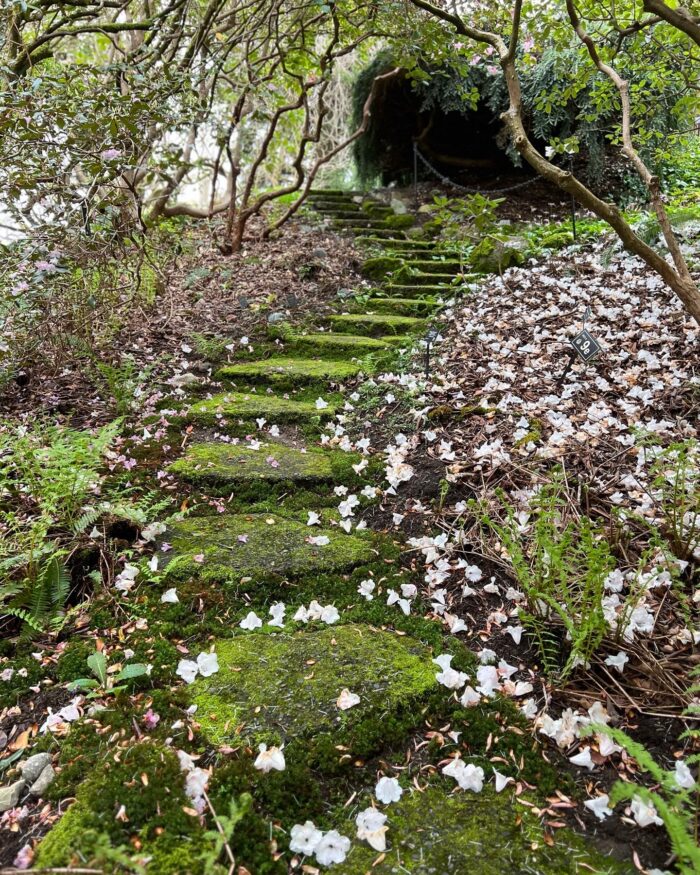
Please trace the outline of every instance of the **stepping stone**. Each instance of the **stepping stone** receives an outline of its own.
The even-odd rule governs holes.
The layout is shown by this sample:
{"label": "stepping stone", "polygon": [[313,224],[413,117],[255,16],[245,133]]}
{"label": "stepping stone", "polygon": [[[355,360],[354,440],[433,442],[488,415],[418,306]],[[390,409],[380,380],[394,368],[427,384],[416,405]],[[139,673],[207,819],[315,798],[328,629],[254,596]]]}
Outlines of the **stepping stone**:
{"label": "stepping stone", "polygon": [[281,443],[265,442],[257,451],[246,445],[231,445],[226,442],[192,444],[183,457],[169,466],[171,472],[189,482],[226,485],[288,481],[306,485],[331,481],[342,476],[357,459],[348,454],[338,451],[319,450],[311,448],[304,451]]}
{"label": "stepping stone", "polygon": [[224,366],[217,373],[217,379],[234,381],[247,380],[253,382],[267,381],[272,384],[301,385],[322,381],[326,382],[339,383],[358,374],[362,369],[360,365],[344,360],[283,357],[276,357],[264,360]]}
{"label": "stepping stone", "polygon": [[[617,862],[587,846],[585,840],[569,831],[557,829],[551,846],[546,841],[538,819],[523,814],[522,806],[515,803],[509,790],[498,794],[488,785],[478,794],[458,791],[451,795],[455,781],[446,779],[421,793],[409,788],[400,800],[383,809],[387,816],[387,852],[376,872],[409,873],[413,875],[447,875],[451,873],[477,873],[481,875],[502,875],[505,866],[511,874],[532,873],[536,875],[581,875],[585,872],[631,874],[635,869]],[[347,820],[335,826],[341,834],[353,837],[352,846],[344,863],[333,866],[333,872],[339,875],[362,875],[373,870],[378,854],[367,843],[355,839],[354,809]],[[492,780],[491,770],[480,761],[488,781]]]}
{"label": "stepping stone", "polygon": [[426,317],[432,315],[444,305],[431,300],[387,297],[371,298],[366,307],[366,311],[372,313],[391,314],[418,317]]}
{"label": "stepping stone", "polygon": [[425,329],[427,325],[427,320],[410,317],[394,315],[346,314],[328,317],[333,328],[352,334],[363,334],[374,336],[392,333],[397,334],[404,334],[410,332],[417,332]]}
{"label": "stepping stone", "polygon": [[319,199],[346,199],[344,198],[350,199],[364,195],[361,191],[333,189],[313,189],[308,192],[308,197],[310,200]]}
{"label": "stepping stone", "polygon": [[[208,678],[200,678],[188,688],[192,703],[197,705],[197,720],[207,740],[214,745],[268,742],[284,743],[289,760],[297,763],[305,759],[310,765],[322,758],[329,759],[331,767],[342,759],[350,765],[355,756],[366,756],[401,738],[422,720],[421,706],[437,688],[430,650],[412,638],[353,624],[292,632],[291,616],[287,623],[290,630],[274,635],[257,632],[219,640],[215,645],[220,670]],[[360,698],[358,704],[341,712],[335,702],[346,687]]]}
{"label": "stepping stone", "polygon": [[366,236],[358,240],[358,243],[377,246],[383,249],[392,249],[397,251],[414,249],[419,250],[423,253],[427,253],[436,248],[433,242],[408,239],[382,238],[378,237]]}
{"label": "stepping stone", "polygon": [[397,282],[405,282],[415,286],[418,285],[430,285],[428,286],[440,285],[451,286],[455,276],[454,274],[424,273],[416,273],[409,271],[404,269],[397,272],[394,276]]}
{"label": "stepping stone", "polygon": [[304,423],[332,417],[336,411],[332,403],[322,410],[316,408],[315,402],[281,398],[275,395],[235,392],[229,392],[220,394],[192,405],[187,416],[188,420],[204,426],[222,426],[222,419],[232,423],[242,420],[246,421],[264,417],[268,422],[276,424],[287,423]]}
{"label": "stepping stone", "polygon": [[405,298],[420,298],[428,296],[445,296],[450,294],[455,291],[452,287],[443,285],[427,285],[399,284],[389,283],[384,286],[384,290],[392,297]]}
{"label": "stepping stone", "polygon": [[385,352],[395,346],[399,345],[401,341],[410,342],[410,339],[393,336],[382,338],[372,338],[349,334],[342,334],[330,332],[313,332],[306,335],[292,335],[285,340],[285,349],[316,354],[320,356],[343,354],[347,356],[360,358],[372,353],[376,354]]}
{"label": "stepping stone", "polygon": [[405,265],[407,269],[420,273],[440,274],[453,276],[465,272],[466,266],[458,260],[438,259],[434,260],[415,260],[407,261]]}
{"label": "stepping stone", "polygon": [[401,234],[402,232],[391,229],[385,229],[381,226],[375,228],[352,226],[348,226],[341,229],[360,237],[367,234],[369,229],[374,237],[391,239],[393,240],[396,233]]}
{"label": "stepping stone", "polygon": [[323,212],[329,212],[342,211],[352,213],[357,213],[362,209],[360,205],[352,201],[341,201],[333,199],[322,201],[320,199],[313,202],[312,209]]}
{"label": "stepping stone", "polygon": [[[372,560],[375,556],[370,539],[346,534],[337,528],[307,527],[305,513],[302,521],[275,514],[226,514],[213,517],[191,517],[169,524],[161,540],[170,544],[173,549],[160,555],[167,578],[179,580],[193,577],[215,583],[237,583],[243,578],[252,578],[252,588],[267,580],[289,577],[296,578],[311,572],[319,574],[347,570]],[[318,546],[308,542],[308,537],[328,536],[330,543]],[[198,563],[193,557],[202,555],[205,559]]]}

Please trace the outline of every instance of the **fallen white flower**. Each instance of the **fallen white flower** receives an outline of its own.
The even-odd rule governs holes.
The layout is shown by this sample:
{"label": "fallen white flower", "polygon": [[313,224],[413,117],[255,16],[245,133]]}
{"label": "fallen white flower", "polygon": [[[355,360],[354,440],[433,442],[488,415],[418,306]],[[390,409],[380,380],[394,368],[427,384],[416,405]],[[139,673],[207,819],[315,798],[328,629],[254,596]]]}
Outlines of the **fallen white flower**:
{"label": "fallen white flower", "polygon": [[294,853],[299,853],[308,856],[314,853],[320,842],[323,836],[323,832],[316,828],[313,822],[308,820],[302,825],[297,824],[293,826],[290,833],[290,841],[289,848]]}
{"label": "fallen white flower", "polygon": [[378,801],[387,804],[399,801],[403,793],[403,791],[397,778],[389,777],[383,777],[379,779],[375,788],[375,795]]}
{"label": "fallen white flower", "polygon": [[457,782],[461,789],[468,790],[478,793],[483,789],[484,777],[484,772],[482,768],[471,764],[466,764],[460,759],[455,759],[442,769],[442,773],[447,776],[452,777]]}
{"label": "fallen white flower", "polygon": [[262,621],[254,611],[250,611],[243,620],[240,621],[239,626],[245,630],[253,630],[262,627]]}
{"label": "fallen white flower", "polygon": [[609,801],[609,797],[608,794],[603,794],[592,799],[584,801],[583,805],[595,815],[597,819],[601,821],[605,819],[613,813],[608,805]]}
{"label": "fallen white flower", "polygon": [[352,708],[360,703],[360,696],[351,692],[348,688],[344,688],[341,692],[336,702],[338,709],[343,711]]}
{"label": "fallen white flower", "polygon": [[386,851],[386,833],[388,828],[384,825],[388,817],[383,813],[374,808],[370,807],[356,815],[357,835],[357,839],[364,840],[375,850],[381,852]]}
{"label": "fallen white flower", "polygon": [[255,768],[265,773],[267,773],[273,770],[282,771],[286,768],[286,763],[282,749],[275,746],[268,748],[266,744],[259,744],[259,753],[253,764]]}
{"label": "fallen white flower", "polygon": [[350,839],[340,834],[335,830],[331,830],[322,837],[315,850],[315,857],[319,864],[326,866],[344,862],[351,845]]}
{"label": "fallen white flower", "polygon": [[639,797],[634,797],[631,804],[630,809],[633,816],[638,825],[643,828],[652,825],[663,826],[663,821],[658,815],[656,809],[653,804],[645,802]]}
{"label": "fallen white flower", "polygon": [[176,588],[170,588],[163,593],[160,600],[161,603],[178,603],[179,599]]}

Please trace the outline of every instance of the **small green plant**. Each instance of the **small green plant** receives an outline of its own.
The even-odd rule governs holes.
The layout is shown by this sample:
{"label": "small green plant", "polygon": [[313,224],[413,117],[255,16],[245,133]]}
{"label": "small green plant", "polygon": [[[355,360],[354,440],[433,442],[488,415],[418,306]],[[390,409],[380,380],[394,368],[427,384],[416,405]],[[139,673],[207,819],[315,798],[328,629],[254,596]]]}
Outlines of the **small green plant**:
{"label": "small green plant", "polygon": [[[693,875],[700,872],[700,846],[698,842],[698,796],[700,789],[688,771],[685,780],[679,781],[678,771],[663,768],[646,748],[631,738],[622,730],[602,724],[591,724],[583,730],[588,734],[599,733],[607,736],[626,751],[635,760],[642,772],[647,773],[653,780],[655,790],[639,784],[620,780],[613,785],[608,803],[610,808],[621,802],[638,800],[654,809],[661,820],[668,835],[675,858],[675,868],[683,875]],[[692,754],[685,759],[685,767],[697,765],[700,760],[700,754]],[[684,735],[696,741],[700,738],[700,729],[691,729]],[[691,705],[684,715],[697,717],[700,708]],[[696,695],[700,687],[694,685],[689,692]],[[696,668],[695,677],[699,674]]]}
{"label": "small green plant", "polygon": [[97,650],[87,658],[87,664],[91,671],[93,677],[79,678],[71,682],[67,687],[71,690],[89,691],[86,698],[95,698],[107,695],[113,695],[127,688],[119,682],[147,675],[149,670],[145,664],[137,663],[128,664],[116,671],[110,671],[105,654],[101,651]]}
{"label": "small green plant", "polygon": [[107,397],[113,401],[115,414],[119,417],[125,417],[134,410],[138,403],[137,396],[141,387],[148,378],[150,370],[139,370],[133,358],[128,355],[117,365],[106,362],[95,360],[94,365],[96,369],[96,382]]}
{"label": "small green plant", "polygon": [[653,446],[647,448],[647,452],[651,457],[652,495],[662,520],[662,530],[676,556],[688,562],[700,550],[700,448],[697,441],[690,440],[673,444],[663,449]]}
{"label": "small green plant", "polygon": [[235,860],[231,849],[230,842],[237,827],[249,813],[252,809],[253,800],[251,794],[243,793],[237,800],[234,796],[229,803],[229,812],[227,816],[216,813],[207,798],[216,828],[207,830],[202,837],[209,846],[202,853],[200,857],[205,875],[216,875],[220,872],[224,871],[219,862],[224,851],[227,859],[228,871],[233,871],[235,867]]}
{"label": "small green plant", "polygon": [[435,196],[431,208],[432,221],[431,226],[444,240],[461,242],[466,237],[473,241],[488,235],[494,230],[497,219],[497,207],[506,200],[502,198],[491,199],[481,194],[475,194],[463,199]]}
{"label": "small green plant", "polygon": [[608,630],[604,609],[605,580],[616,565],[609,545],[598,528],[587,517],[569,515],[562,472],[555,472],[553,479],[540,489],[531,506],[533,521],[531,530],[527,535],[514,508],[500,495],[505,511],[505,522],[497,521],[487,515],[483,517],[484,524],[499,537],[527,600],[520,614],[521,621],[535,641],[546,673],[563,682],[579,664],[585,664],[601,644]]}

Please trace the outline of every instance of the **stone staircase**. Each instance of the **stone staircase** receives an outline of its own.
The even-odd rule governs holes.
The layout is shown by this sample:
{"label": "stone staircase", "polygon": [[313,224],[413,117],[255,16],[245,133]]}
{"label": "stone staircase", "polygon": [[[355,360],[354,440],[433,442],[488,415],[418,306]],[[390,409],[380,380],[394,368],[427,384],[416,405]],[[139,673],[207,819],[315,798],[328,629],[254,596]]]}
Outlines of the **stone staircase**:
{"label": "stone staircase", "polygon": [[[390,228],[392,211],[355,193],[319,190],[311,195],[312,208],[358,238],[375,259],[388,258],[392,268],[364,306],[330,316],[313,330],[284,329],[268,355],[214,367],[222,391],[193,401],[180,420],[187,428],[183,453],[169,471],[201,497],[200,511],[168,525],[157,546],[165,579],[141,595],[140,610],[149,618],[151,636],[159,636],[159,624],[192,652],[214,649],[220,669],[180,689],[179,705],[196,707],[197,743],[203,764],[214,765],[209,795],[222,814],[231,798],[251,792],[255,807],[242,828],[246,838],[238,861],[254,874],[286,872],[288,834],[293,825],[311,819],[352,839],[352,850],[335,871],[349,875],[376,872],[501,874],[505,862],[514,873],[627,872],[592,852],[573,834],[559,830],[555,841],[544,840],[540,822],[506,792],[495,794],[489,763],[495,758],[500,770],[540,788],[557,786],[553,768],[536,752],[516,706],[507,699],[464,709],[437,680],[433,656],[447,651],[473,679],[478,664],[466,647],[425,616],[419,598],[407,616],[386,595],[421,578],[402,558],[402,546],[392,536],[357,525],[361,511],[372,504],[361,490],[384,483],[383,463],[373,457],[318,445],[327,424],[348,402],[338,389],[345,380],[376,371],[383,357],[410,346],[439,311],[461,266],[428,243],[407,239],[404,228]],[[38,866],[65,866],[81,848],[81,819],[102,798],[89,779],[77,788],[77,800],[39,846]],[[401,777],[402,800],[386,806],[388,847],[384,857],[356,837],[355,813],[371,805],[378,773]],[[202,871],[189,849],[197,846],[197,819],[185,838],[143,828],[143,850],[152,860],[148,871],[198,874]],[[486,784],[481,794],[451,794],[455,784],[429,765],[428,749],[435,763],[456,753],[485,766]],[[259,773],[251,765],[260,744],[283,746],[287,765],[283,772]],[[411,779],[402,777],[425,732],[433,741],[420,755],[424,763]],[[360,497],[345,532],[337,505],[347,493]],[[160,758],[149,780],[173,758],[172,749],[152,744]],[[158,824],[162,806],[183,809],[182,798],[174,791],[158,802]],[[161,589],[176,587],[179,604],[160,604]],[[337,702],[345,690],[358,697],[354,706],[344,711]],[[121,785],[136,782],[126,754]],[[281,623],[269,624],[281,602],[287,611]],[[358,592],[368,581],[375,585],[369,599]],[[120,789],[128,815],[135,816],[128,796]],[[458,744],[445,733],[457,730]]]}

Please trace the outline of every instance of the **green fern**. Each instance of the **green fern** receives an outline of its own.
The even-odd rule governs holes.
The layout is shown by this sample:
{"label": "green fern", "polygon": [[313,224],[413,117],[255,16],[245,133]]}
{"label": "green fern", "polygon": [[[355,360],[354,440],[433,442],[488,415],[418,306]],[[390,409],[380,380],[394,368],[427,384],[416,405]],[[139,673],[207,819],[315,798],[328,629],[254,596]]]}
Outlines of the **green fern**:
{"label": "green fern", "polygon": [[[650,775],[658,789],[653,791],[639,784],[617,780],[610,793],[610,808],[623,801],[630,801],[638,798],[655,808],[665,827],[676,859],[676,866],[681,875],[690,875],[700,873],[700,850],[696,835],[698,813],[697,800],[697,784],[691,788],[682,788],[677,783],[675,771],[665,769],[655,761],[651,753],[642,745],[631,738],[622,730],[602,724],[590,724],[585,730],[587,734],[598,733],[606,735],[626,750],[634,759],[642,771]],[[687,759],[687,764],[697,762],[697,756]],[[695,738],[699,733],[694,729]]]}

